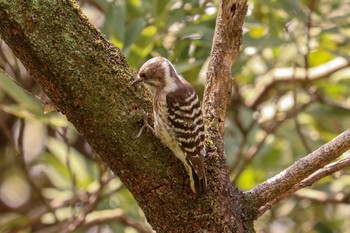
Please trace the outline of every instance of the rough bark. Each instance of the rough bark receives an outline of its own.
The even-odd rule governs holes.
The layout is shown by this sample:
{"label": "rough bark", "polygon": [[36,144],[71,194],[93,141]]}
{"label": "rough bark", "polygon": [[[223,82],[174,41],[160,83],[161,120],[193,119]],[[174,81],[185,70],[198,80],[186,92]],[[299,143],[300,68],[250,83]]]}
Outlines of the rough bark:
{"label": "rough bark", "polygon": [[[133,72],[128,66],[121,52],[105,39],[101,33],[93,26],[81,12],[78,6],[72,0],[44,0],[34,1],[12,0],[0,0],[0,36],[11,48],[50,98],[53,103],[74,125],[113,172],[117,174],[131,192],[143,210],[149,222],[157,232],[253,232],[252,219],[243,212],[242,194],[231,187],[227,175],[222,142],[224,111],[211,114],[210,104],[218,104],[221,97],[225,98],[223,105],[227,102],[230,87],[215,97],[218,85],[212,90],[208,89],[206,95],[210,100],[206,101],[206,118],[209,123],[209,132],[214,135],[210,155],[206,162],[209,190],[204,197],[196,199],[190,190],[187,176],[180,162],[150,133],[143,133],[139,139],[134,138],[141,126],[143,117],[141,109],[150,112],[151,103],[147,94],[141,87],[136,89],[130,87],[129,84],[133,77]],[[217,29],[222,30],[223,21],[235,20],[237,29],[231,34],[237,39],[235,47],[226,48],[235,50],[224,60],[213,60],[215,65],[225,64],[223,84],[230,83],[229,69],[240,44],[241,28],[246,9],[246,1],[224,1],[220,6]],[[229,38],[221,38],[218,31],[215,39],[218,43]],[[215,134],[215,124],[219,124],[219,134]],[[214,68],[214,76],[209,73],[208,78],[219,76]]]}

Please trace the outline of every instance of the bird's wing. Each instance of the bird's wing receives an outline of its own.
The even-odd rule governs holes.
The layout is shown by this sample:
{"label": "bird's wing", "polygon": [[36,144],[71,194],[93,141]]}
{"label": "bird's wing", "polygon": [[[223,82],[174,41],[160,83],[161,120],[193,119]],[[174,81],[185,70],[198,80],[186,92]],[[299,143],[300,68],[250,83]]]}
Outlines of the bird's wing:
{"label": "bird's wing", "polygon": [[204,177],[204,165],[203,161],[204,155],[204,129],[202,113],[197,94],[190,84],[186,84],[185,88],[180,88],[168,94],[166,99],[168,110],[168,120],[174,131],[181,149],[184,153],[187,159],[200,179]]}

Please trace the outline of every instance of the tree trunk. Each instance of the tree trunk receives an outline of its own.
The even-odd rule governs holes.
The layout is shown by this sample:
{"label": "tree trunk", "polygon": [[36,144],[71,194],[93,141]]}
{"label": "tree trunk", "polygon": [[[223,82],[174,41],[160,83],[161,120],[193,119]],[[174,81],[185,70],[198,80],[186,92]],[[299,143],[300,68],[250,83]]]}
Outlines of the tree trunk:
{"label": "tree trunk", "polygon": [[[108,166],[124,183],[134,196],[153,228],[158,232],[253,232],[252,216],[249,208],[245,206],[242,193],[233,187],[228,179],[223,151],[222,134],[222,123],[224,114],[210,115],[211,105],[206,105],[205,110],[210,123],[206,122],[209,134],[214,136],[206,162],[209,192],[197,200],[190,190],[188,177],[181,163],[152,134],[144,132],[140,138],[135,139],[143,121],[142,109],[151,112],[151,104],[149,96],[142,87],[134,88],[129,85],[135,74],[128,66],[120,50],[107,41],[101,33],[84,16],[76,3],[70,0],[42,0],[34,1],[12,0],[0,0],[0,33],[2,38],[12,49],[57,108],[61,112],[69,119]],[[223,7],[230,7],[230,15],[221,14],[218,20],[231,20],[240,15],[242,22],[246,9],[246,1],[223,1],[220,6],[219,17]],[[215,89],[206,93],[207,97],[214,93]],[[226,105],[227,93],[221,93],[226,97],[222,104]],[[216,38],[217,43],[228,38]],[[231,56],[231,63],[225,65],[230,67],[235,56]],[[242,25],[236,25],[240,33]],[[225,69],[226,82],[229,75]],[[219,134],[215,134],[215,129],[219,129]],[[241,41],[236,41],[239,46]],[[209,98],[217,103],[215,99]]]}

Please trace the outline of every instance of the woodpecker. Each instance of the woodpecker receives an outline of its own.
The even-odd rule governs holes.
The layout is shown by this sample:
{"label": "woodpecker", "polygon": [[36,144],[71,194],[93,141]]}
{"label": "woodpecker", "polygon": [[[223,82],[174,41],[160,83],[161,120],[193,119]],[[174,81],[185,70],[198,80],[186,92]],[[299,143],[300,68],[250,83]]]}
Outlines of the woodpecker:
{"label": "woodpecker", "polygon": [[156,135],[175,155],[183,164],[190,178],[190,186],[193,192],[199,196],[205,193],[207,185],[206,180],[204,164],[205,151],[204,140],[204,129],[202,113],[198,96],[192,86],[183,78],[177,73],[173,65],[166,58],[160,57],[156,57],[149,60],[142,65],[138,73],[138,77],[132,82],[132,85],[142,82],[149,89],[153,96],[154,126],[154,130]]}

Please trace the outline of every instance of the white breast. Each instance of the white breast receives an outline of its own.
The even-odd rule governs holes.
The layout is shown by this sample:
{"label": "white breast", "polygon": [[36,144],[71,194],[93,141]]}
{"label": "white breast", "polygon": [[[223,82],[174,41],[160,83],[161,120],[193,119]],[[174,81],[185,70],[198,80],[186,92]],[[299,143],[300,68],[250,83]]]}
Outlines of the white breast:
{"label": "white breast", "polygon": [[166,100],[165,101],[165,96],[163,97],[157,96],[159,97],[156,102],[155,100],[154,103],[154,128],[158,138],[162,141],[162,143],[166,145],[175,155],[178,158],[183,162],[187,161],[186,160],[182,150],[181,149],[177,140],[174,129],[171,127],[168,121],[167,116],[168,116]]}

